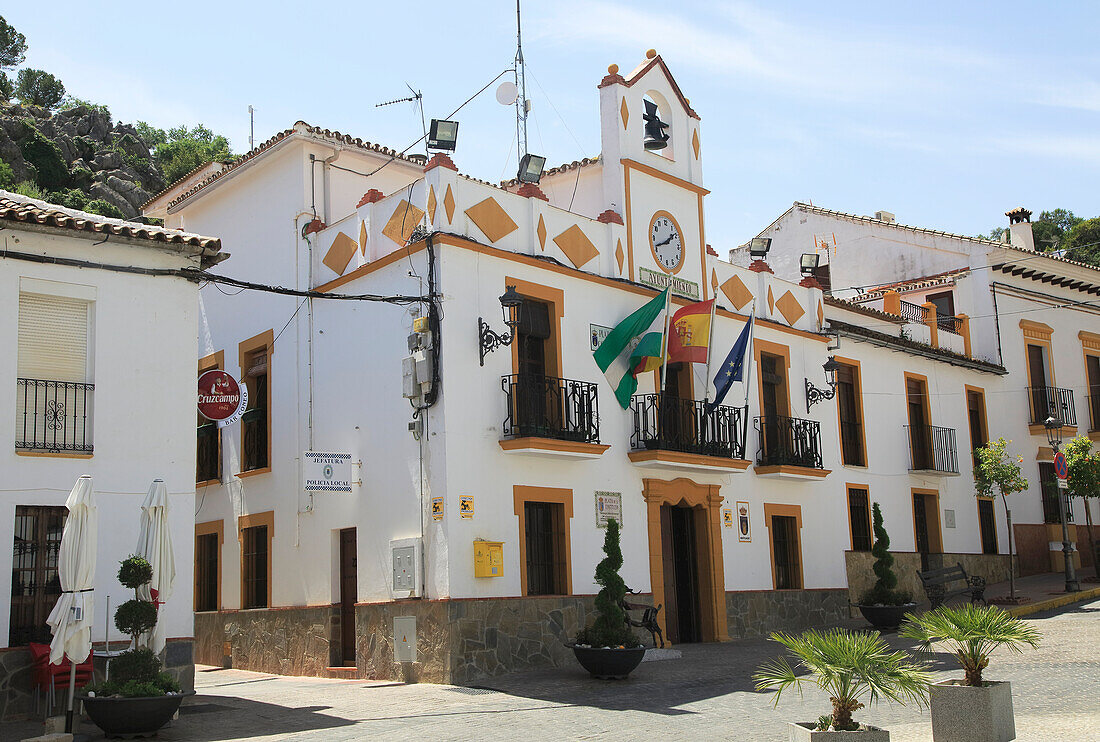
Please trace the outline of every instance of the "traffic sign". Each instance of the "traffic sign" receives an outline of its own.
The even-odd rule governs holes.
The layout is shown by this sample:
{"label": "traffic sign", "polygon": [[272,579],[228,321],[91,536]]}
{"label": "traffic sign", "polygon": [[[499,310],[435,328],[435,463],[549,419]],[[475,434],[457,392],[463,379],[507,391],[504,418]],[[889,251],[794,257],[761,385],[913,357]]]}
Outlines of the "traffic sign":
{"label": "traffic sign", "polygon": [[1068,467],[1066,459],[1062,452],[1057,452],[1054,457],[1054,465],[1056,476],[1060,479],[1066,479],[1068,476]]}

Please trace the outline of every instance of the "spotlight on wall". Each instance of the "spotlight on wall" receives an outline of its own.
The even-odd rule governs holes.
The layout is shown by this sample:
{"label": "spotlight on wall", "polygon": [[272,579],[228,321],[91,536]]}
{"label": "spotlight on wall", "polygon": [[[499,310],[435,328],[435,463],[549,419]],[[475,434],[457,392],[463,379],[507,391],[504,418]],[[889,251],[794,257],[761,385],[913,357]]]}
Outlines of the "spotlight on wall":
{"label": "spotlight on wall", "polygon": [[820,263],[820,255],[816,254],[805,253],[801,255],[800,264],[800,273],[805,276],[813,275],[818,268]]}
{"label": "spotlight on wall", "polygon": [[455,121],[432,119],[430,127],[427,145],[429,149],[445,151],[455,151],[457,142],[457,134],[459,123]]}
{"label": "spotlight on wall", "polygon": [[520,182],[527,183],[538,184],[540,180],[545,166],[546,159],[547,158],[527,153],[521,159],[517,177]]}
{"label": "spotlight on wall", "polygon": [[770,249],[772,240],[769,238],[753,237],[749,243],[749,254],[754,259],[763,259],[768,253]]}

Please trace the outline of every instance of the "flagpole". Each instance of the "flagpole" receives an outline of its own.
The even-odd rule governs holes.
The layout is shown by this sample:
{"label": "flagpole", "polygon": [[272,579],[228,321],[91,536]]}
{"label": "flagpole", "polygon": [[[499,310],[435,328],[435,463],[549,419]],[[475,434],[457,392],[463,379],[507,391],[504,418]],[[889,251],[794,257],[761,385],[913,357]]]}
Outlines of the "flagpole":
{"label": "flagpole", "polygon": [[746,410],[746,419],[747,417],[749,392],[750,386],[751,372],[755,359],[753,344],[755,332],[755,299],[754,297],[750,313],[750,318],[751,324],[747,350],[746,367],[744,384],[745,390],[745,397],[744,406]]}
{"label": "flagpole", "polygon": [[671,285],[667,288],[665,312],[664,332],[662,338],[662,362],[660,372],[661,392],[662,396],[666,387],[666,370],[668,354],[668,337],[670,318],[671,292]]}
{"label": "flagpole", "polygon": [[716,310],[716,297],[712,297],[712,304],[710,312],[710,316],[709,331],[707,347],[707,362],[704,382],[705,386],[704,402],[709,402],[709,394],[711,382],[711,363],[713,354],[712,349]]}

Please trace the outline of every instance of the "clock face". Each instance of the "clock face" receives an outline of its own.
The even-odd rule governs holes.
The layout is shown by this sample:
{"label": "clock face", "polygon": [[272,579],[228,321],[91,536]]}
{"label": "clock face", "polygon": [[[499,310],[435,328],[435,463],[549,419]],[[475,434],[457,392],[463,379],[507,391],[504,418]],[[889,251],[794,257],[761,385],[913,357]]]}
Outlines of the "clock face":
{"label": "clock face", "polygon": [[651,223],[649,238],[653,252],[658,264],[665,272],[674,273],[679,270],[683,259],[683,249],[682,238],[679,226],[671,215],[662,211],[656,213]]}

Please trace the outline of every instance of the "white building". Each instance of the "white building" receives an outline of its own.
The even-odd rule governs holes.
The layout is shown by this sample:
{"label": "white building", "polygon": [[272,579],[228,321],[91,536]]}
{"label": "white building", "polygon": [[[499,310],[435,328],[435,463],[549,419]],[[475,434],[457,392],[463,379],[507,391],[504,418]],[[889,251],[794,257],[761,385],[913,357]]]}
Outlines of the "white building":
{"label": "white building", "polygon": [[[1024,574],[1063,570],[1062,539],[1052,455],[1043,423],[1049,415],[1063,420],[1063,441],[1083,433],[1100,440],[1100,313],[1094,298],[1100,291],[1100,269],[1053,253],[1035,252],[1029,211],[1020,207],[1009,212],[1008,243],[897,224],[893,214],[879,211],[874,217],[853,215],[797,202],[759,235],[773,239],[768,261],[780,276],[797,276],[802,253],[820,255],[819,276],[830,282],[834,294],[850,297],[855,302],[909,318],[909,337],[922,343],[998,364],[1010,372],[996,389],[986,389],[988,424],[986,437],[1011,439],[1010,451],[1025,458],[1023,472],[1033,486],[1027,491],[1013,496],[1010,506],[1020,571]],[[1094,559],[1087,551],[1085,503],[1079,497],[1070,502],[1071,540],[1082,544],[1076,558],[1088,568]],[[970,406],[973,398],[957,392],[943,401],[949,405]],[[746,263],[746,249],[732,250],[733,262]]]}
{"label": "white building", "polygon": [[0,542],[13,546],[0,552],[0,594],[12,597],[0,614],[0,689],[0,719],[30,712],[28,642],[50,642],[46,619],[59,594],[56,565],[67,496],[80,474],[92,475],[99,518],[93,641],[122,640],[107,612],[133,596],[116,579],[119,562],[136,550],[142,502],[154,478],[164,479],[170,492],[170,525],[178,570],[173,595],[160,610],[169,638],[165,665],[186,684],[193,682],[192,542],[194,499],[195,352],[192,339],[197,325],[197,284],[185,278],[151,273],[209,266],[221,259],[219,240],[69,210],[0,191],[0,346],[6,349],[0,369],[0,420],[1,481],[0,498]]}
{"label": "white building", "polygon": [[[720,640],[835,620],[848,614],[848,581],[864,586],[870,502],[919,495],[937,551],[927,561],[963,558],[993,579],[1004,574],[1004,558],[984,551],[967,456],[945,449],[913,462],[905,434],[905,371],[923,379],[928,423],[965,432],[967,412],[938,395],[1001,383],[1000,365],[907,342],[901,317],[826,298],[816,284],[778,278],[764,265],[741,267],[719,260],[706,243],[700,119],[655,52],[628,76],[612,66],[600,84],[601,156],[547,171],[538,186],[511,182],[499,187],[461,175],[445,154],[424,162],[300,122],[232,165],[168,190],[146,208],[171,226],[220,235],[234,254],[233,275],[320,294],[310,299],[206,288],[201,292],[200,368],[220,367],[245,378],[252,408],[243,421],[211,439],[203,428],[196,523],[198,596],[195,629],[198,661],[275,672],[393,677],[407,671],[420,679],[459,682],[542,663],[572,661],[562,643],[592,618],[593,574],[603,539],[596,503],[621,503],[625,581],[660,604],[666,636],[675,642]],[[718,413],[704,413],[705,367],[670,367],[668,400],[658,405],[655,374],[644,375],[630,410],[620,409],[592,358],[594,341],[672,282],[677,306],[717,297],[714,353],[724,359],[754,306],[758,319],[751,380],[734,388]],[[355,465],[351,494],[305,490],[306,451],[349,454]],[[480,323],[503,333],[500,297],[511,286],[526,300],[515,343],[481,355]],[[809,407],[806,380],[825,388],[823,368],[839,323],[870,330],[846,333],[836,354],[844,364],[837,397]],[[394,617],[414,617],[417,663],[405,671],[394,661]],[[645,99],[655,103],[671,134],[668,148],[654,152],[643,147]],[[898,550],[915,549],[912,505],[885,507]],[[658,427],[658,409],[677,413]],[[939,529],[941,510],[955,518]]]}

